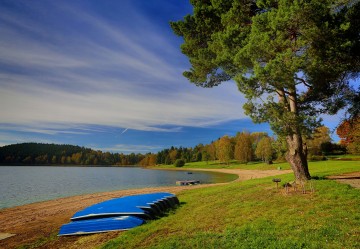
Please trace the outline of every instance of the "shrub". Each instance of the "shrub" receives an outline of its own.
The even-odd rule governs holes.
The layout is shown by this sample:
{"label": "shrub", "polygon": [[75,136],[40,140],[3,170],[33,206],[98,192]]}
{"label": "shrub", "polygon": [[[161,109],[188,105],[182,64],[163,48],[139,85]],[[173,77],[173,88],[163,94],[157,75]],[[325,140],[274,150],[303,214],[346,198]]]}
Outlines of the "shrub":
{"label": "shrub", "polygon": [[324,156],[312,155],[309,157],[310,161],[324,161],[328,159]]}
{"label": "shrub", "polygon": [[177,167],[183,167],[185,165],[185,161],[182,159],[177,159],[174,164],[176,168]]}

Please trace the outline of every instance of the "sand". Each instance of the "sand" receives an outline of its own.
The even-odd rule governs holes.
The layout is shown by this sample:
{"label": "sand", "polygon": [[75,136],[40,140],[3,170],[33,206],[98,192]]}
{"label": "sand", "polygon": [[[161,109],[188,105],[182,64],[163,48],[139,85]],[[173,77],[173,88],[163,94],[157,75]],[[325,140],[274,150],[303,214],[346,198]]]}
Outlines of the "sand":
{"label": "sand", "polygon": [[[34,243],[35,241],[39,242],[41,238],[48,238],[52,236],[56,237],[61,225],[69,222],[72,215],[76,212],[90,205],[106,200],[122,196],[163,191],[176,194],[191,189],[217,186],[220,184],[201,184],[192,186],[177,186],[124,190],[76,196],[63,198],[4,209],[0,209],[0,248],[15,248],[21,245]],[[108,240],[117,236],[121,232],[112,232],[86,236],[71,236],[61,237],[52,240],[39,248],[92,248],[107,241]],[[213,171],[233,174],[237,174],[239,177],[237,181],[273,176],[292,172],[289,170],[265,170],[267,171],[257,170],[223,169],[207,169],[203,171]],[[182,169],[185,170],[196,170],[194,169]],[[229,183],[220,183],[224,185]]]}
{"label": "sand", "polygon": [[341,183],[348,184],[354,187],[355,188],[360,188],[360,172],[351,172],[353,173],[342,174],[344,175],[332,176],[328,177],[328,179],[333,179]]}

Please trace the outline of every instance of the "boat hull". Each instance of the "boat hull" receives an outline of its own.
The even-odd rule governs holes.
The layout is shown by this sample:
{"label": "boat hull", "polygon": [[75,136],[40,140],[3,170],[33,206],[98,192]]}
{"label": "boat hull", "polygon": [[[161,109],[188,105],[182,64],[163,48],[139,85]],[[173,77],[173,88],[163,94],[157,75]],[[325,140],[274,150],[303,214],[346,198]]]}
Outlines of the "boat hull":
{"label": "boat hull", "polygon": [[128,230],[135,227],[142,225],[145,221],[139,218],[131,216],[122,216],[120,217],[105,218],[99,219],[81,220],[69,223],[62,226],[58,235],[58,236],[79,235],[95,233],[99,233],[113,231],[119,231]]}

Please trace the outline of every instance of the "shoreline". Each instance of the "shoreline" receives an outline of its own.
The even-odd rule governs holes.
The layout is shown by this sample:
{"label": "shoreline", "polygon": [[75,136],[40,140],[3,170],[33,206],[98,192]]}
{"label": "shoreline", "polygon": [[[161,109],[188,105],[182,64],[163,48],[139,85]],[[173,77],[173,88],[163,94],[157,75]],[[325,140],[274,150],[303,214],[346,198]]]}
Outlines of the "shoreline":
{"label": "shoreline", "polygon": [[[151,184],[147,186],[145,185],[141,185],[137,186],[135,185],[128,188],[128,186],[119,186],[119,188],[107,188],[100,190],[100,191],[96,189],[92,189],[92,191],[84,191],[66,192],[62,192],[56,196],[44,195],[40,198],[18,202],[17,200],[8,202],[4,201],[0,206],[0,210],[4,209],[32,204],[46,201],[50,201],[63,198],[82,195],[93,194],[99,193],[116,191],[123,190],[136,189],[158,187],[163,187],[174,186],[174,183],[168,183],[164,185],[162,183],[161,185]],[[187,168],[171,168],[149,167],[143,167],[137,166],[139,167],[121,167],[124,168],[135,168],[147,170],[170,171],[195,171],[193,172],[199,171],[207,173],[222,173],[226,175],[229,175],[229,179],[226,179],[215,182],[207,182],[203,184],[227,183],[237,179],[240,176],[235,172],[223,172],[222,169],[218,170],[199,169]],[[43,165],[37,165],[35,167],[50,167]],[[34,166],[14,166],[17,167],[32,167]],[[68,167],[79,168],[81,167],[75,166],[70,166]],[[61,166],[53,166],[55,167],[68,168]],[[106,166],[101,166],[104,168],[109,168]],[[87,167],[90,168],[96,168],[94,167]],[[5,166],[8,167],[13,167],[11,166]],[[1,235],[0,238],[1,241]]]}
{"label": "shoreline", "polygon": [[[232,183],[229,182],[225,183],[203,184],[188,186],[174,186],[147,188],[137,189],[121,190],[65,197],[47,201],[33,203],[20,206],[5,208],[0,210],[0,218],[2,225],[0,228],[0,235],[11,234],[12,236],[0,240],[0,248],[14,248],[24,244],[32,243],[41,238],[47,238],[51,236],[56,236],[61,225],[70,222],[70,217],[76,212],[89,206],[112,198],[116,198],[128,195],[156,192],[169,192],[177,194],[187,190],[222,185]],[[257,170],[225,169],[192,169],[184,168],[180,170],[205,171],[209,171],[233,174],[240,176],[234,181],[242,181],[246,180],[291,173],[291,170],[265,170],[267,171]],[[82,238],[78,236],[71,236],[69,237],[61,237],[55,241],[51,248],[69,248],[73,246],[77,239]],[[105,240],[115,237],[121,232],[109,232],[111,233],[95,234],[86,238],[102,238],[95,240],[101,243]],[[94,240],[91,245],[96,246]]]}

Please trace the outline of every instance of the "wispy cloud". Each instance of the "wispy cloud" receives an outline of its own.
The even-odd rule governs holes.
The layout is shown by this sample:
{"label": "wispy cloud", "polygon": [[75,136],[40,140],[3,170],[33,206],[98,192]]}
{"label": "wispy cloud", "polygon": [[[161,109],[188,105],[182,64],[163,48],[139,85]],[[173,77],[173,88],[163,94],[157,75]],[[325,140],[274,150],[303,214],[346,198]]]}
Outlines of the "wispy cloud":
{"label": "wispy cloud", "polygon": [[112,147],[107,147],[97,148],[91,147],[96,150],[115,152],[113,153],[115,153],[119,152],[127,154],[128,153],[145,153],[158,151],[164,148],[160,146],[139,145],[119,144],[118,144]]}
{"label": "wispy cloud", "polygon": [[123,130],[120,134],[123,134],[129,129],[127,128]]}
{"label": "wispy cloud", "polygon": [[[93,11],[80,10],[69,2],[58,2],[48,1],[43,7],[38,3],[33,6],[24,2],[22,11],[14,11],[10,9],[1,9],[0,16],[0,79],[0,112],[2,124],[12,124],[5,129],[48,134],[66,133],[71,134],[83,134],[94,125],[116,127],[125,129],[122,133],[127,131],[126,127],[136,130],[148,131],[179,132],[182,126],[202,127],[244,117],[241,107],[243,99],[232,82],[214,89],[199,89],[189,83],[182,76],[182,70],[188,66],[186,60],[179,52],[178,44],[174,44],[164,31],[132,8],[127,9],[135,19],[128,20],[124,18],[116,22]],[[61,17],[68,22],[63,23],[56,20]],[[41,16],[43,20],[33,16]],[[33,13],[28,16],[26,11]]]}
{"label": "wispy cloud", "polygon": [[0,146],[2,146],[10,144],[22,143],[31,142],[46,143],[50,144],[53,143],[57,144],[61,144],[64,143],[56,139],[49,139],[42,137],[38,137],[31,134],[23,134],[19,135],[18,133],[16,134],[14,134],[5,130],[6,131],[0,131]]}

